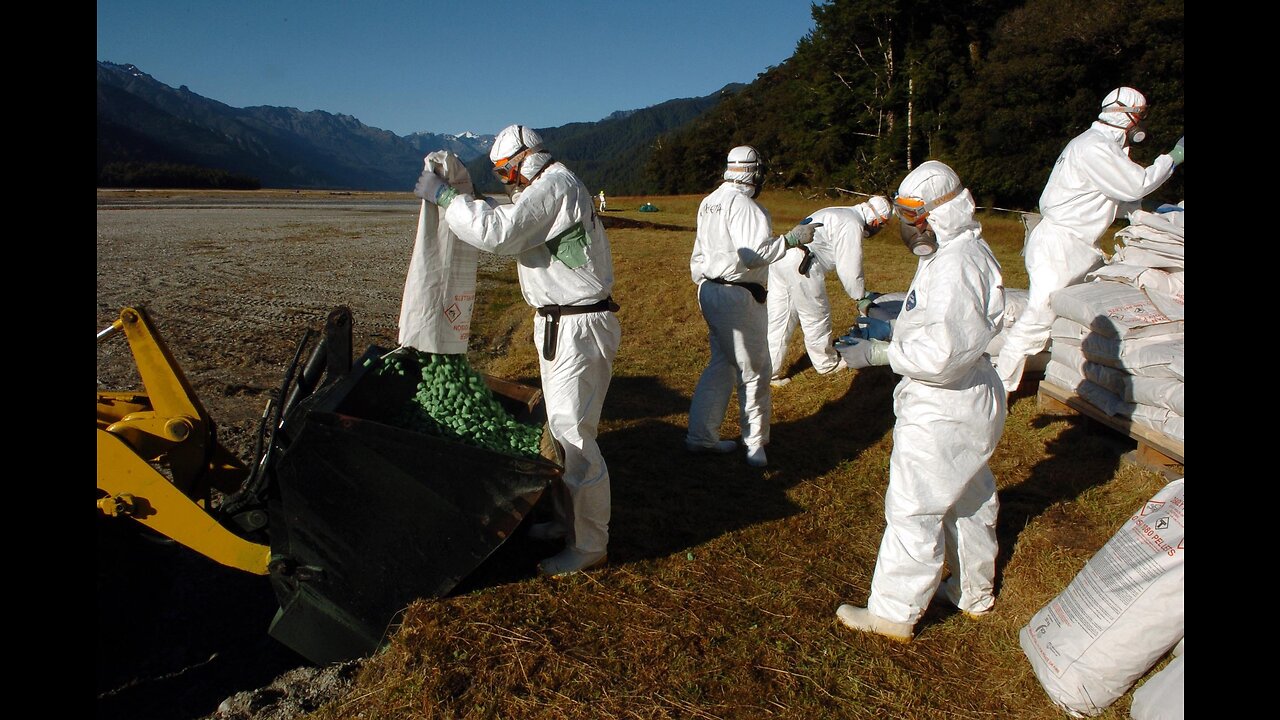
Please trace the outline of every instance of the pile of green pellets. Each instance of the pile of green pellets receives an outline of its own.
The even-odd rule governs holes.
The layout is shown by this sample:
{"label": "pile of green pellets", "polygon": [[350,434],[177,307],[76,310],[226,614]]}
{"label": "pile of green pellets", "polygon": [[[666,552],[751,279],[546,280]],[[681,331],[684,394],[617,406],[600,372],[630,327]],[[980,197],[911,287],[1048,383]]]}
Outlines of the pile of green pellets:
{"label": "pile of green pellets", "polygon": [[472,368],[464,354],[433,354],[402,346],[384,357],[367,359],[364,365],[374,367],[377,373],[420,377],[415,394],[391,417],[391,422],[399,427],[480,447],[506,455],[535,457],[540,455],[541,428],[516,421],[499,402],[481,375]]}

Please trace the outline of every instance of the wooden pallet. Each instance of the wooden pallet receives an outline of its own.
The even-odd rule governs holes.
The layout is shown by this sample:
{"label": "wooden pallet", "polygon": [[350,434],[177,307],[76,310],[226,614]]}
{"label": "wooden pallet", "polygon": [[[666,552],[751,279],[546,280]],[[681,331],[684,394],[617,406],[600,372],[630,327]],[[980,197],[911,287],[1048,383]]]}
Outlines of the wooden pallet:
{"label": "wooden pallet", "polygon": [[1156,470],[1168,476],[1172,473],[1181,476],[1184,464],[1183,442],[1146,426],[1131,421],[1127,418],[1110,416],[1072,391],[1045,380],[1039,382],[1038,403],[1041,410],[1053,414],[1082,414],[1137,441],[1137,448],[1124,456],[1126,460],[1145,467]]}

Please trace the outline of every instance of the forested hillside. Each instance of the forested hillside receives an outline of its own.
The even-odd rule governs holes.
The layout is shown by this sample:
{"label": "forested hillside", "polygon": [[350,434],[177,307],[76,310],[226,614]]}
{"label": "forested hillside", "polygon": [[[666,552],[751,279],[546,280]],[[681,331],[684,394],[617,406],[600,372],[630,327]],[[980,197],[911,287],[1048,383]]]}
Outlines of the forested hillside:
{"label": "forested hillside", "polygon": [[[738,144],[753,144],[767,156],[773,185],[889,192],[909,168],[929,158],[951,163],[982,204],[1033,208],[1061,146],[1095,119],[1101,98],[1115,86],[1128,85],[1143,91],[1149,101],[1148,141],[1133,148],[1132,157],[1145,165],[1172,146],[1183,133],[1183,69],[1184,13],[1182,0],[1137,0],[1123,3],[1088,0],[982,0],[960,3],[938,0],[838,0],[814,7],[815,29],[798,43],[793,56],[688,125],[658,139],[644,172],[649,191],[660,193],[703,193],[717,182],[727,149]],[[1151,199],[1182,200],[1184,173],[1179,171]]]}

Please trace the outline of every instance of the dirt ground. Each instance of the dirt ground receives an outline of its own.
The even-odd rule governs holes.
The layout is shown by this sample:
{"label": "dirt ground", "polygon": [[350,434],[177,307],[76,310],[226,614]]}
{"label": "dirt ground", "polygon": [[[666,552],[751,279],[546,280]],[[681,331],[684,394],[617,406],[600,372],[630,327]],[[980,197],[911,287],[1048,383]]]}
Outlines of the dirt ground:
{"label": "dirt ground", "polygon": [[[330,309],[345,304],[353,314],[355,355],[370,345],[395,347],[401,295],[417,223],[419,202],[408,194],[255,192],[98,191],[96,332],[105,328],[128,306],[144,308],[218,428],[219,441],[243,459],[251,460],[259,421],[268,398],[278,390],[306,328],[321,329]],[[311,709],[339,693],[355,673],[355,663],[318,670],[266,634],[277,605],[268,580],[216,565],[180,546],[122,531],[116,523],[99,519],[98,609],[101,628],[129,617],[125,632],[98,635],[97,716],[103,718],[282,720]],[[139,388],[133,358],[122,336],[98,343],[96,387],[107,391]],[[501,265],[503,261],[487,255],[482,262]]]}

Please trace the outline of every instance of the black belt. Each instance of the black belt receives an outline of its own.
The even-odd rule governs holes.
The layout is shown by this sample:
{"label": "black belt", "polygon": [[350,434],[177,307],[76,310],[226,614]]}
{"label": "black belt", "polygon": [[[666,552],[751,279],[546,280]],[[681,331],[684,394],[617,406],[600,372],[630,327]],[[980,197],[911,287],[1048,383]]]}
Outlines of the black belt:
{"label": "black belt", "polygon": [[549,305],[536,308],[536,313],[547,319],[544,329],[543,358],[549,361],[554,359],[556,354],[559,320],[562,315],[572,315],[599,312],[616,312],[621,308],[610,296],[605,299],[589,305]]}
{"label": "black belt", "polygon": [[767,291],[765,287],[758,283],[730,281],[722,278],[712,278],[704,276],[706,280],[717,284],[737,286],[748,290],[756,301],[762,304],[766,303],[767,297]]}

